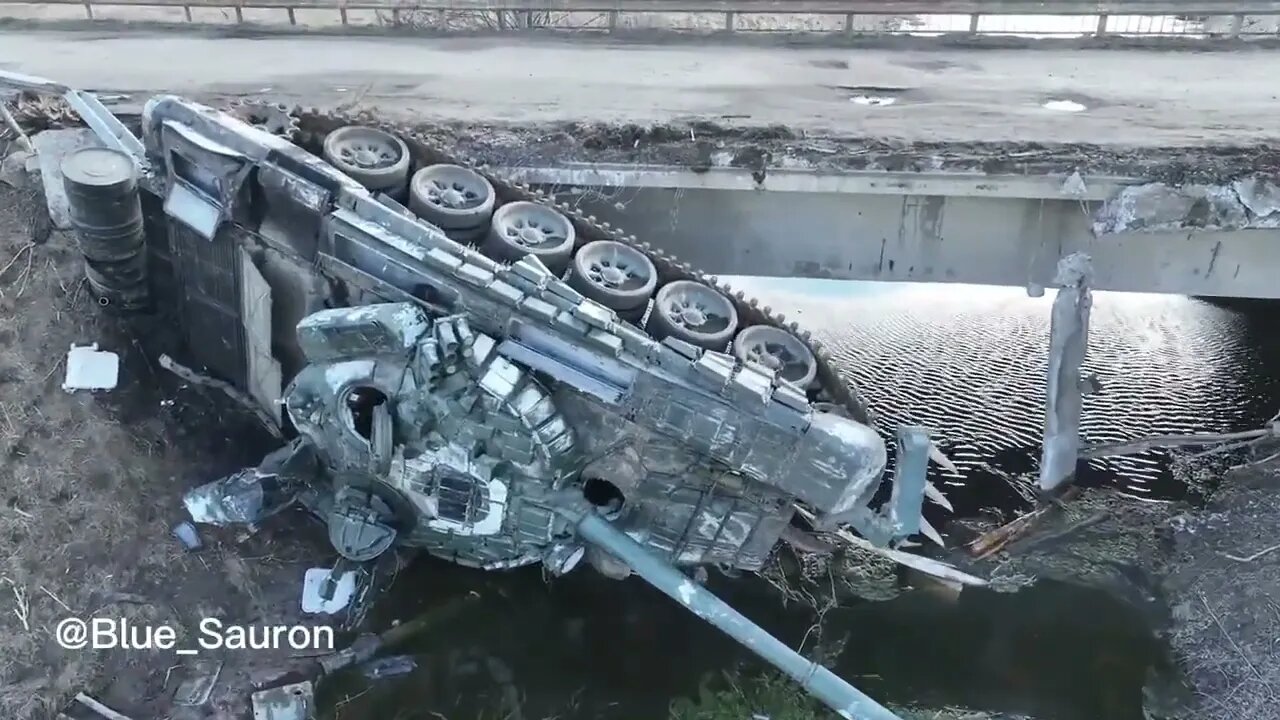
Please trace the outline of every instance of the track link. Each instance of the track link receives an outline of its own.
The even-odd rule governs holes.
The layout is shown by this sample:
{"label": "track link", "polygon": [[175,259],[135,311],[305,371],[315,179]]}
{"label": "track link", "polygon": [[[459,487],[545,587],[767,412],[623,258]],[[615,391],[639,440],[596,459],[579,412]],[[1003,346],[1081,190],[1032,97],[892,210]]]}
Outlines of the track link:
{"label": "track link", "polygon": [[489,165],[464,156],[457,156],[434,144],[415,126],[386,122],[379,117],[376,109],[353,112],[326,112],[319,109],[298,107],[293,110],[305,129],[316,128],[326,133],[344,125],[367,125],[403,138],[418,162],[455,164],[472,169],[486,177],[493,184],[501,202],[531,201],[555,208],[573,223],[577,236],[577,247],[594,240],[611,240],[631,246],[643,253],[654,263],[662,283],[678,280],[692,280],[714,287],[734,303],[743,328],[753,325],[769,325],[792,333],[811,351],[816,361],[819,398],[834,405],[857,421],[869,424],[872,420],[853,383],[833,364],[830,353],[800,325],[719,278],[702,272],[671,254],[592,216],[580,214],[571,204],[556,201],[550,194],[524,183],[513,181],[497,173]]}
{"label": "track link", "polygon": [[391,123],[380,118],[376,108],[352,112],[335,111],[327,112],[315,107],[295,107],[292,112],[300,121],[302,133],[298,141],[308,145],[308,133],[316,133],[309,140],[317,146],[329,132],[348,125],[362,125],[376,128],[401,138],[408,145],[414,160],[420,164],[451,164],[469,168],[481,174],[492,183],[500,202],[529,201],[553,208],[570,220],[576,232],[575,252],[584,244],[598,240],[610,240],[631,246],[646,255],[657,269],[660,285],[677,280],[692,280],[715,288],[734,304],[740,320],[740,330],[753,325],[769,325],[789,332],[801,341],[812,353],[817,365],[818,401],[831,404],[838,411],[861,423],[872,424],[873,419],[851,380],[833,364],[830,353],[805,328],[717,277],[702,272],[671,254],[590,215],[583,215],[570,204],[556,201],[552,195],[526,183],[514,181],[496,172],[492,166],[469,157],[455,155],[433,143],[419,126]]}

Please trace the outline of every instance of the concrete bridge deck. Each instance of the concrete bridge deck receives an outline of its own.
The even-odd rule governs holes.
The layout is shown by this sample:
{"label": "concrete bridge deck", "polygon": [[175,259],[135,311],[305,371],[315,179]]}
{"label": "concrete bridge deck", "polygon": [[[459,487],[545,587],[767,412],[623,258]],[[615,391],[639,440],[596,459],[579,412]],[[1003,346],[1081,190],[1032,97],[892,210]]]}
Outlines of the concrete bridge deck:
{"label": "concrete bridge deck", "polygon": [[[566,40],[295,37],[225,38],[194,34],[125,34],[0,31],[0,66],[102,91],[145,94],[168,89],[211,99],[262,94],[312,105],[375,104],[392,116],[442,122],[441,141],[461,143],[470,154],[523,172],[611,220],[626,216],[624,226],[714,272],[903,280],[1047,285],[1058,256],[1078,249],[1095,255],[1095,288],[1264,297],[1280,296],[1280,230],[1181,228],[1093,236],[1092,216],[1119,188],[1153,180],[1219,183],[1247,172],[1277,175],[1280,157],[1261,146],[1280,136],[1274,78],[1280,69],[1280,53],[1265,50],[1197,53],[1126,50],[883,50],[615,44]],[[1054,99],[1084,106],[1074,113],[1043,107]],[[865,105],[858,98],[892,98],[891,105]]]}

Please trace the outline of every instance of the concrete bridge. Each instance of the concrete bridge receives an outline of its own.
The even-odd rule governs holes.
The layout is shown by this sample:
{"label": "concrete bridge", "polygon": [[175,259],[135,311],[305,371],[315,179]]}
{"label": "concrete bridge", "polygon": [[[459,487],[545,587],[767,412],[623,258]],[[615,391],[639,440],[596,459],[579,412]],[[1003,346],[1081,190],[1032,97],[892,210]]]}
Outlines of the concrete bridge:
{"label": "concrete bridge", "polygon": [[1052,287],[1058,260],[1078,251],[1093,257],[1093,285],[1096,289],[1246,297],[1280,297],[1280,229],[1212,229],[1192,227],[1095,234],[1094,225],[1106,202],[1126,187],[1145,184],[1141,178],[1056,174],[1014,175],[938,172],[772,170],[758,183],[749,169],[719,168],[698,172],[686,168],[628,165],[508,168],[508,174],[554,189],[562,200],[573,202],[700,267],[719,274]]}
{"label": "concrete bridge", "polygon": [[109,37],[72,33],[0,33],[0,67],[53,78],[81,88],[143,95],[171,89],[216,103],[245,94],[323,105],[379,104],[384,117],[438,122],[430,131],[458,153],[540,185],[713,273],[1059,286],[1051,322],[1045,439],[1039,485],[1050,490],[1065,481],[1076,468],[1081,404],[1080,369],[1088,343],[1091,288],[1250,297],[1280,297],[1280,189],[1271,184],[1280,156],[1268,149],[1276,135],[1275,67],[1268,51],[1188,54],[1138,51],[931,51],[674,46],[568,42],[315,37],[238,39],[171,34]]}
{"label": "concrete bridge", "polygon": [[[1198,52],[1123,50],[912,50],[586,42],[547,39],[298,37],[223,38],[194,34],[0,32],[0,66],[138,100],[155,91],[174,90],[216,102],[249,94],[314,105],[376,104],[387,116],[445,123],[441,139],[529,181],[550,186],[569,200],[715,273],[1050,286],[1058,258],[1080,250],[1093,256],[1095,288],[1248,297],[1280,297],[1280,230],[1266,226],[1279,218],[1250,210],[1227,181],[1280,167],[1264,147],[1277,137],[1274,51]],[[1123,199],[1125,189],[1164,179],[1200,184],[1195,197],[1172,194]],[[1132,217],[1095,233],[1097,220],[1116,211]]]}

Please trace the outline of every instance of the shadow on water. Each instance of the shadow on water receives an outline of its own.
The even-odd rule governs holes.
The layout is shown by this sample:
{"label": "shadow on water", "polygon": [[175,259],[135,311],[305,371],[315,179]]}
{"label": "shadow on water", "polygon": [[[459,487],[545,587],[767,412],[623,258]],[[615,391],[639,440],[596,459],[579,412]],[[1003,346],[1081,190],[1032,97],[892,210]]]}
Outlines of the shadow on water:
{"label": "shadow on water", "polygon": [[[409,675],[368,683],[357,675],[327,685],[334,718],[602,718],[664,718],[672,698],[695,694],[706,676],[733,669],[761,670],[751,655],[636,578],[618,583],[585,571],[549,581],[537,570],[487,573],[426,559],[401,578],[376,611],[379,627],[473,590],[482,597],[463,617],[427,633],[404,651],[417,655],[418,669]],[[734,280],[815,331],[853,376],[884,427],[913,422],[933,428],[961,472],[939,480],[962,516],[989,506],[1015,508],[1021,501],[985,464],[1013,473],[1033,472],[1038,464],[1051,295],[1029,299],[1018,289],[777,281],[742,278]],[[834,668],[877,699],[900,704],[961,707],[1066,720],[1140,720],[1144,679],[1170,666],[1167,648],[1153,635],[1152,618],[1100,591],[1045,580],[1014,595],[968,590],[954,600],[914,590],[893,600],[831,609],[826,616],[821,645],[843,647]],[[1280,337],[1271,307],[1228,307],[1183,297],[1096,293],[1087,370],[1097,373],[1103,392],[1085,399],[1083,434],[1087,442],[1119,441],[1157,433],[1224,432],[1257,427],[1280,407]],[[711,589],[794,647],[812,640],[813,613],[782,604],[778,593],[758,578],[711,578]],[[1082,480],[1146,499],[1182,499],[1188,492],[1171,473],[1167,454],[1151,454],[1082,466]]]}
{"label": "shadow on water", "polygon": [[[414,654],[418,668],[411,674],[370,683],[354,673],[326,687],[326,701],[338,704],[331,718],[443,718],[608,719],[664,718],[673,697],[695,695],[706,676],[737,668],[752,674],[764,668],[753,656],[638,579],[614,581],[586,572],[546,582],[536,569],[487,574],[425,559],[397,584],[380,609],[382,623],[411,616],[446,599],[475,590],[482,598],[447,626],[432,629],[399,652]],[[1100,592],[1048,581],[1016,594],[966,591],[955,601],[917,590],[884,602],[861,602],[827,612],[821,644],[843,648],[832,669],[879,700],[900,704],[951,705],[1065,720],[1142,720],[1142,684],[1148,670],[1168,661],[1145,619],[1133,609]],[[783,607],[775,590],[758,579],[712,578],[709,587],[793,647],[819,640],[810,631],[815,617],[799,606]]]}

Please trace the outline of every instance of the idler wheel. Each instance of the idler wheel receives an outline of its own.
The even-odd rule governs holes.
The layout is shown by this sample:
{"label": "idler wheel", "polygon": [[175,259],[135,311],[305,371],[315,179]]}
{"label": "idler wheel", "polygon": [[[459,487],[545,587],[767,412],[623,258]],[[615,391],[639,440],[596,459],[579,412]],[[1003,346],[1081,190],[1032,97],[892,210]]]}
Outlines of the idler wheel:
{"label": "idler wheel", "polygon": [[619,242],[603,240],[589,243],[580,248],[574,256],[569,284],[583,295],[618,312],[645,307],[656,286],[657,273],[653,263],[640,251]]}
{"label": "idler wheel", "polygon": [[414,174],[410,183],[409,207],[419,217],[451,234],[455,231],[468,231],[487,228],[494,210],[495,192],[491,183],[477,172],[457,165],[439,164],[422,168]]}
{"label": "idler wheel", "polygon": [[738,326],[738,317],[735,307],[728,298],[708,286],[693,281],[681,280],[664,285],[658,292],[645,329],[657,339],[672,337],[706,349],[723,350],[733,336]]}
{"label": "idler wheel", "polygon": [[574,248],[575,232],[569,220],[557,211],[536,203],[519,201],[503,205],[494,212],[489,232],[482,246],[484,252],[495,259],[507,262],[515,262],[530,254],[535,255],[553,274],[560,275],[567,267]]}
{"label": "idler wheel", "polygon": [[325,139],[323,145],[323,157],[331,164],[370,190],[396,191],[403,189],[407,181],[410,158],[407,145],[397,137],[376,128],[361,126],[346,126],[333,131]]}
{"label": "idler wheel", "polygon": [[816,378],[817,364],[813,353],[797,338],[787,331],[768,325],[758,325],[745,328],[733,341],[733,354],[741,361],[754,363],[774,370],[779,378],[790,382],[802,390],[807,388]]}
{"label": "idler wheel", "polygon": [[269,134],[293,141],[298,132],[299,128],[298,120],[291,112],[288,106],[282,103],[271,103],[263,101],[247,100],[235,105],[231,111],[232,115],[246,123]]}

